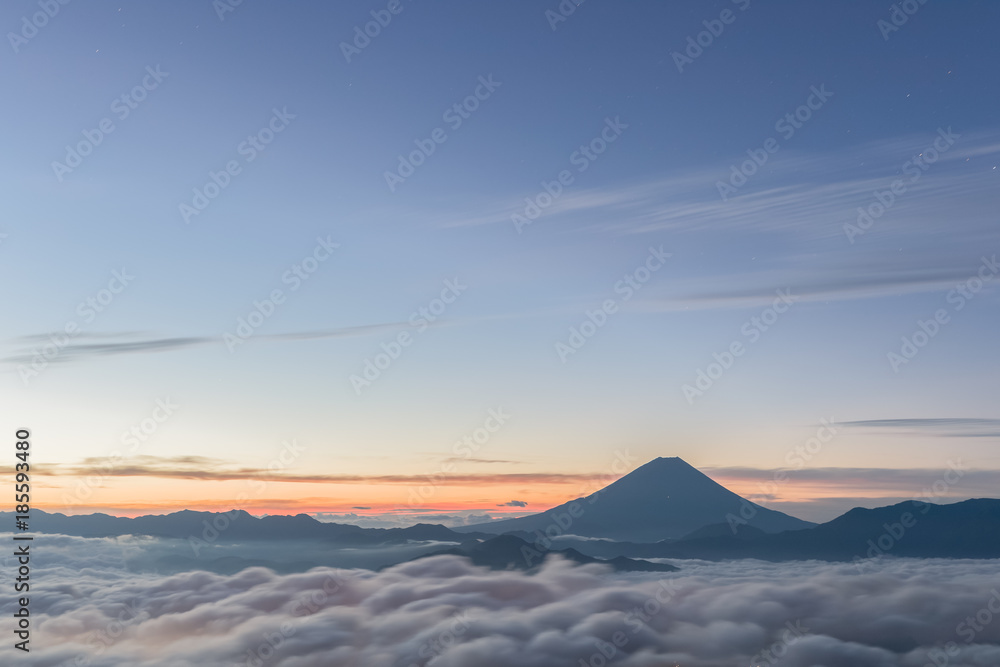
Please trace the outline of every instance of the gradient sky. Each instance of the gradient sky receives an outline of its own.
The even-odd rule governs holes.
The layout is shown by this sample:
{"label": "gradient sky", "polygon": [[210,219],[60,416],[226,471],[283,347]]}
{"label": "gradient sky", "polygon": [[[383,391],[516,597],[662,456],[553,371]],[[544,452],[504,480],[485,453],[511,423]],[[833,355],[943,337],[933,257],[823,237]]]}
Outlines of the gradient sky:
{"label": "gradient sky", "polygon": [[[0,261],[4,286],[2,416],[5,431],[32,429],[39,499],[47,510],[133,513],[195,508],[346,515],[463,516],[539,510],[588,492],[649,459],[678,455],[738,492],[808,519],[825,520],[851,506],[919,496],[956,460],[972,472],[944,490],[942,499],[996,495],[1000,414],[996,398],[999,278],[985,261],[1000,253],[1000,128],[997,121],[1000,6],[990,2],[928,3],[893,32],[886,4],[865,2],[587,2],[553,25],[558,3],[410,2],[348,62],[342,46],[387,3],[247,2],[222,15],[211,2],[113,3],[98,1],[66,4],[38,30],[22,32],[38,3],[9,1],[1,10],[0,84],[6,92]],[[284,299],[244,343],[228,347],[223,337],[277,288]],[[403,332],[411,343],[360,393],[350,379]],[[392,190],[384,174],[438,131],[447,139]],[[615,310],[578,351],[561,357],[557,347],[608,299]],[[737,340],[744,350],[702,395],[687,399],[684,390]],[[724,202],[717,184],[766,145],[779,148]],[[511,222],[565,169],[572,179],[530,225]],[[233,160],[237,172],[197,216],[179,210]],[[115,127],[70,172],[54,166],[105,119]],[[675,55],[724,13],[731,22],[680,72]],[[646,264],[651,248],[671,255],[628,300],[619,281]],[[942,310],[935,335],[904,365],[888,358]],[[50,337],[72,323],[79,329],[38,373],[25,372]],[[300,284],[286,272],[313,255],[320,238],[339,246]],[[847,229],[899,179],[894,201],[861,235]],[[412,314],[436,306],[448,280],[462,286],[430,327],[413,326]],[[510,416],[475,449],[454,444],[488,424],[491,409]],[[101,294],[122,270],[132,279],[97,313],[80,304]],[[794,452],[816,435],[825,418],[838,430],[806,460]],[[277,109],[286,119],[262,151],[242,143],[271,123]],[[779,289],[794,301],[764,332],[751,318],[766,318]],[[157,70],[166,74],[129,109],[120,100]],[[603,132],[614,139],[593,161],[577,152]],[[815,108],[791,133],[781,119],[811,101]],[[481,97],[458,127],[453,111],[478,89]],[[990,277],[974,295],[953,291],[978,275]],[[790,469],[787,481],[762,489],[778,468]],[[938,159],[915,168],[941,136]],[[122,439],[146,420],[143,441]],[[179,405],[167,417],[157,400]]]}

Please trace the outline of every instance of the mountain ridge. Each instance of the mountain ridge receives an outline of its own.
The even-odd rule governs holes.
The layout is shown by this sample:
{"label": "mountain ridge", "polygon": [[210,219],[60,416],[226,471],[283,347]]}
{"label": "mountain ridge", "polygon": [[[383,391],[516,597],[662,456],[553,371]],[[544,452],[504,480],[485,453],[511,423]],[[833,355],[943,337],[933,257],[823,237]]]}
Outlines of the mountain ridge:
{"label": "mountain ridge", "polygon": [[862,562],[885,556],[923,558],[1000,558],[1000,499],[982,498],[941,505],[917,501],[908,501],[878,508],[854,508],[830,521],[809,529],[762,535],[714,535],[676,541],[644,544],[618,542],[602,543],[568,538],[559,542],[560,547],[577,549],[588,555],[605,558],[621,555],[633,558],[654,558],[722,560],[750,558],[770,561],[813,560]]}
{"label": "mountain ridge", "polygon": [[[350,546],[427,541],[462,542],[471,538],[469,534],[459,534],[442,525],[421,523],[403,528],[363,528],[355,525],[323,522],[305,514],[256,517],[243,510],[234,509],[227,512],[213,512],[186,510],[165,514],[144,515],[137,517],[118,517],[101,513],[85,515],[70,515],[33,509],[30,526],[33,531],[91,538],[113,537],[130,534],[179,539],[196,539],[204,542],[271,539],[301,539],[331,541]],[[0,522],[10,518],[12,524],[14,513],[0,512]],[[491,535],[481,534],[485,539]]]}
{"label": "mountain ridge", "polygon": [[455,528],[457,532],[484,532],[494,534],[518,531],[566,534],[633,542],[653,542],[665,539],[676,539],[712,524],[740,522],[769,533],[813,527],[815,524],[760,506],[734,493],[678,457],[658,457],[641,466],[599,491],[533,515]]}
{"label": "mountain ridge", "polygon": [[[877,508],[854,508],[819,526],[750,503],[675,456],[650,461],[597,492],[536,514],[484,524],[454,528],[423,523],[403,528],[364,528],[355,525],[322,522],[306,514],[254,516],[238,508],[224,513],[189,510],[129,518],[106,514],[72,515],[32,510],[31,531],[94,538],[134,535],[182,539],[200,547],[215,542],[291,541],[300,540],[346,549],[406,545],[406,549],[435,549],[451,543],[453,552],[500,560],[516,539],[544,552],[559,550],[592,558],[661,558],[680,559],[847,560],[884,555],[953,558],[1000,558],[1000,499],[980,498],[944,505],[913,501]],[[216,567],[240,567],[239,562],[227,556]],[[14,513],[0,511],[0,521],[14,522]],[[510,539],[492,542],[499,535],[510,535]]]}

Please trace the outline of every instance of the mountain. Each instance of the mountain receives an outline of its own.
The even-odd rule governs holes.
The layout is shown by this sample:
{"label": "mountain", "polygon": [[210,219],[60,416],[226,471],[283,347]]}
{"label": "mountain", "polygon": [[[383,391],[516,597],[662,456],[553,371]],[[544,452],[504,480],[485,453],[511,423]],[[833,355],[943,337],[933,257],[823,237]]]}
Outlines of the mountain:
{"label": "mountain", "polygon": [[[111,516],[106,514],[70,515],[33,510],[30,525],[32,531],[84,537],[111,537],[123,535],[138,535],[183,539],[196,538],[205,542],[247,540],[283,540],[304,539],[336,542],[338,546],[367,546],[427,541],[458,542],[470,540],[470,534],[459,534],[444,526],[435,524],[418,524],[404,528],[380,529],[367,529],[352,525],[321,522],[307,515],[255,517],[240,509],[224,513],[202,512],[186,510],[164,515],[149,515],[132,518]],[[8,512],[0,512],[0,520],[12,524],[14,515]]]}
{"label": "mountain", "polygon": [[741,539],[750,539],[766,535],[765,531],[749,525],[737,523],[733,525],[726,523],[720,523],[702,527],[680,538],[680,541],[720,537],[735,537]]}
{"label": "mountain", "polygon": [[[186,511],[131,519],[100,514],[73,516],[32,510],[31,532],[93,537],[133,535],[202,540],[192,559],[185,554],[163,557],[152,566],[157,570],[207,569],[226,572],[260,564],[281,571],[298,571],[316,564],[341,566],[346,554],[357,554],[346,567],[380,568],[438,549],[440,541],[457,545],[443,552],[467,556],[475,563],[497,568],[518,567],[515,560],[525,561],[523,547],[535,550],[539,563],[546,553],[558,553],[575,562],[596,562],[598,558],[621,570],[662,570],[660,565],[630,559],[652,558],[716,560],[750,558],[774,561],[814,559],[832,561],[850,561],[885,555],[926,558],[1000,558],[1000,499],[977,499],[946,505],[910,501],[876,509],[856,508],[829,522],[812,527],[769,534],[759,527],[740,524],[735,535],[729,523],[707,523],[676,538],[643,542],[573,537],[579,524],[607,498],[619,500],[610,494],[571,516],[568,504],[529,519],[548,514],[555,526],[567,525],[567,535],[551,541],[535,532],[520,531],[498,537],[485,533],[460,533],[440,525],[421,524],[401,529],[366,529],[355,526],[320,522],[306,515],[254,517],[244,512],[215,513]],[[284,560],[251,559],[253,543],[293,544]],[[635,512],[621,514],[622,525],[652,513],[639,504]],[[230,551],[208,551],[200,557],[200,547],[215,542],[231,542]],[[0,524],[12,525],[14,514],[0,512]],[[694,505],[695,522],[705,519],[704,509]],[[565,508],[568,519],[555,513]]]}
{"label": "mountain", "polygon": [[1000,558],[1000,499],[974,499],[947,505],[910,501],[875,509],[855,508],[833,520],[810,529],[789,531],[776,534],[757,534],[750,532],[735,536],[711,530],[677,541],[643,544],[570,539],[559,542],[560,546],[570,546],[594,557],[624,556],[643,558],[705,559],[710,560],[749,558],[774,561],[803,560],[851,561],[883,556],[926,558]]}
{"label": "mountain", "polygon": [[591,496],[577,499],[535,515],[458,528],[457,532],[476,531],[495,534],[519,531],[530,533],[549,531],[550,535],[565,534],[634,542],[654,542],[666,539],[676,539],[713,524],[729,524],[732,517],[766,533],[809,528],[814,524],[756,505],[725,488],[678,457],[654,459]]}
{"label": "mountain", "polygon": [[1000,558],[1000,499],[973,499],[946,505],[940,505],[911,501],[874,509],[856,508],[835,519],[802,534],[788,533],[746,542],[761,556],[850,560],[887,554],[902,557],[935,558]]}
{"label": "mountain", "polygon": [[418,556],[414,560],[441,555],[458,555],[468,558],[473,564],[496,570],[533,570],[539,566],[549,554],[555,554],[574,562],[581,564],[599,563],[612,566],[616,571],[661,572],[678,571],[677,567],[667,564],[654,563],[643,560],[634,560],[623,556],[619,556],[609,560],[604,560],[585,555],[574,549],[552,550],[539,550],[533,545],[513,535],[503,535],[480,542],[471,541],[459,546]]}

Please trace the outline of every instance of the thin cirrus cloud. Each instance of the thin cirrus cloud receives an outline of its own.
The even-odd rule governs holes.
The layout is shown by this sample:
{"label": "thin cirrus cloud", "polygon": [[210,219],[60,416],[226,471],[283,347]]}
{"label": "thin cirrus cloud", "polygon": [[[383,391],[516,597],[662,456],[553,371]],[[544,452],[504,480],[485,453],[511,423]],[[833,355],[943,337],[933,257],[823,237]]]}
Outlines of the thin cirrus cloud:
{"label": "thin cirrus cloud", "polygon": [[[32,363],[40,357],[50,364],[89,360],[116,355],[127,354],[168,352],[207,346],[223,347],[226,343],[221,335],[160,338],[155,338],[133,332],[83,333],[64,346],[57,346],[57,352],[48,358],[42,355],[39,345],[52,344],[52,334],[34,334],[11,339],[20,349],[0,359],[0,363],[10,366]],[[252,337],[253,341],[284,342],[362,337],[397,331],[414,325],[409,322],[400,321],[389,323],[343,327],[322,330],[265,334],[255,333]],[[439,328],[471,324],[480,322],[530,317],[538,313],[504,314],[462,319],[440,319],[420,325],[430,328]],[[77,342],[85,340],[97,340],[106,342]]]}
{"label": "thin cirrus cloud", "polygon": [[[584,233],[637,234],[663,231],[716,232],[723,230],[790,233],[800,236],[823,238],[840,235],[848,244],[843,225],[856,219],[857,207],[871,204],[875,190],[885,190],[901,173],[902,164],[933,144],[938,132],[933,128],[929,133],[864,144],[822,154],[786,152],[773,157],[765,173],[755,174],[736,194],[723,201],[715,184],[729,179],[731,166],[747,159],[743,154],[711,166],[702,166],[668,174],[647,182],[566,191],[543,209],[535,224],[573,216],[574,228]],[[971,172],[961,168],[967,160],[996,157],[1000,152],[996,131],[962,133],[954,146],[907,188],[891,208],[892,215],[878,221],[879,226],[916,230],[944,233],[936,214],[950,210],[948,234],[953,234],[955,225],[967,227],[974,221],[956,219],[955,210],[990,212],[989,202],[997,202],[996,172],[987,166]],[[451,219],[438,224],[443,227],[478,226],[488,224],[512,224],[510,215],[525,208],[525,198],[537,193],[525,192],[486,205],[488,214],[454,213]],[[974,224],[986,233],[987,219]],[[474,209],[483,210],[483,202],[476,202]],[[443,217],[436,211],[435,221]]]}
{"label": "thin cirrus cloud", "polygon": [[957,258],[946,265],[922,269],[912,265],[922,261],[911,257],[897,262],[885,259],[881,266],[860,261],[837,267],[801,269],[808,259],[804,257],[799,267],[733,274],[688,282],[683,292],[671,287],[660,289],[636,306],[647,312],[757,307],[771,303],[775,297],[775,289],[787,290],[795,302],[844,301],[910,294],[944,292],[975,275],[979,262],[978,258]]}
{"label": "thin cirrus cloud", "polygon": [[[754,246],[754,265],[720,266],[707,276],[693,269],[683,280],[649,288],[631,306],[647,312],[754,307],[772,300],[775,288],[788,288],[799,301],[839,301],[944,291],[977,274],[983,258],[997,255],[995,212],[1000,202],[995,159],[1000,153],[996,132],[967,132],[897,199],[887,212],[851,244],[844,227],[857,221],[858,209],[877,203],[873,192],[886,190],[901,173],[902,164],[933,142],[937,132],[856,146],[826,154],[779,153],[768,166],[769,172],[757,175],[727,202],[719,197],[714,184],[728,176],[729,163],[689,170],[642,183],[566,191],[544,210],[538,221],[589,234],[613,236],[672,233],[731,235],[715,242]],[[222,344],[221,336],[141,337],[125,334],[79,336],[48,362],[61,363],[122,354],[165,352]],[[502,201],[469,203],[468,209],[487,210],[485,214],[454,213],[444,227],[510,224],[510,214],[523,205],[523,197],[513,196]],[[254,339],[273,342],[366,336],[399,329],[407,324],[399,322],[313,331],[254,335]],[[0,360],[8,365],[31,364],[37,352],[22,348]],[[782,244],[759,241],[790,236],[800,242],[800,251],[790,255]],[[18,338],[18,343],[46,343],[47,334]],[[534,317],[539,313],[519,313],[484,318]],[[448,219],[440,210],[426,214],[428,220]],[[448,326],[464,322],[439,320],[431,326]]]}
{"label": "thin cirrus cloud", "polygon": [[[521,234],[537,234],[542,227],[558,231],[614,237],[643,235],[683,245],[687,238],[708,235],[719,248],[732,247],[734,256],[754,255],[752,262],[720,264],[707,273],[697,265],[689,268],[684,280],[648,287],[633,306],[649,312],[750,307],[772,300],[775,288],[789,288],[800,301],[841,301],[944,291],[976,275],[983,260],[997,254],[995,211],[1000,204],[997,131],[963,132],[955,144],[913,182],[902,165],[932,144],[938,133],[933,127],[928,133],[870,143],[821,154],[781,152],[726,202],[720,198],[715,184],[728,178],[732,162],[747,158],[738,156],[711,167],[699,166],[645,182],[565,191]],[[468,207],[489,212],[466,215],[458,211],[443,227],[510,224],[512,213],[524,209],[526,192],[492,203],[476,202]],[[905,189],[860,235],[848,234],[847,225],[857,225],[859,208],[880,207],[875,193],[887,191],[895,179],[903,179]],[[789,253],[790,241],[798,250]]]}
{"label": "thin cirrus cloud", "polygon": [[[225,344],[222,336],[200,336],[157,338],[141,338],[132,333],[81,334],[79,340],[101,340],[106,342],[72,342],[57,349],[57,353],[49,358],[42,356],[48,363],[64,363],[124,354],[168,352],[212,345],[221,347]],[[345,327],[324,330],[270,334],[254,334],[253,340],[274,342],[345,338],[374,335],[410,326],[408,321],[382,324]],[[24,348],[0,360],[7,365],[31,364],[39,355],[37,346],[50,341],[50,334],[36,334],[16,339],[16,343],[33,345],[33,350]],[[447,326],[447,321],[437,321],[427,326]],[[123,338],[134,338],[131,340],[119,340]]]}
{"label": "thin cirrus cloud", "polygon": [[[404,475],[295,474],[275,472],[267,468],[244,467],[222,459],[198,456],[161,457],[149,455],[137,455],[110,465],[109,460],[101,457],[89,457],[74,465],[49,465],[39,469],[49,476],[79,476],[100,475],[110,477],[142,477],[222,481],[233,481],[263,479],[273,482],[351,484],[422,484],[427,482],[427,475]],[[538,473],[471,474],[465,473],[449,473],[437,483],[458,485],[471,484],[581,484],[608,480],[607,473]]]}
{"label": "thin cirrus cloud", "polygon": [[[805,485],[812,489],[827,487],[833,492],[857,489],[862,495],[877,490],[884,496],[898,495],[910,498],[919,497],[921,490],[932,487],[941,478],[947,468],[883,468],[816,467],[797,469],[787,469],[778,487],[786,484]],[[1000,488],[1000,470],[982,470],[962,469],[961,486],[955,490],[956,497],[973,497],[977,495],[993,495],[996,488]],[[774,483],[775,471],[736,466],[707,468],[702,471],[725,485],[761,483]]]}
{"label": "thin cirrus cloud", "polygon": [[841,423],[845,427],[873,429],[884,431],[917,432],[943,437],[1000,438],[1000,419],[974,418],[909,418],[907,419],[886,419],[851,421]]}
{"label": "thin cirrus cloud", "polygon": [[[272,471],[266,468],[244,467],[223,459],[198,456],[161,457],[150,455],[137,455],[108,466],[108,460],[100,457],[88,457],[76,464],[54,464],[43,467],[46,476],[77,476],[100,475],[111,477],[142,477],[223,481],[237,481],[264,478],[271,482],[350,484],[426,484],[426,475],[388,474],[369,475],[349,474],[300,474]],[[788,475],[797,483],[844,488],[855,488],[869,491],[876,488],[887,493],[912,491],[931,484],[942,476],[942,470],[935,468],[913,468],[814,467],[789,471]],[[443,485],[520,484],[581,484],[610,481],[606,473],[571,473],[532,472],[528,473],[448,473],[435,482]],[[774,470],[748,467],[709,467],[701,470],[724,485],[773,480]],[[962,486],[963,495],[968,495],[973,489],[988,490],[1000,487],[1000,470],[964,470]]]}

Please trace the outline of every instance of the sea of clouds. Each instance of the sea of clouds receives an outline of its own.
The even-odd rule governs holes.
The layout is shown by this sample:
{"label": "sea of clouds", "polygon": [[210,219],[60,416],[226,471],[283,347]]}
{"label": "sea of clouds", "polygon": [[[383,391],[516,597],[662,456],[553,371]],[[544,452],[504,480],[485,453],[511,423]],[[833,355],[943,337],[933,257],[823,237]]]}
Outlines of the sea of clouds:
{"label": "sea of clouds", "polygon": [[[602,566],[575,566],[553,558],[536,574],[486,571],[456,556],[438,556],[377,571],[321,568],[285,576],[257,566],[228,576],[201,571],[160,574],[127,569],[139,553],[158,548],[155,540],[131,538],[105,539],[39,536],[33,544],[30,601],[32,629],[30,654],[14,650],[14,633],[5,630],[0,663],[30,666],[167,667],[234,665],[281,667],[663,667],[723,667],[777,665],[792,667],[1000,667],[1000,568],[997,561],[882,559],[859,571],[853,564],[673,561],[683,569],[671,574],[614,574]],[[12,567],[8,559],[0,573],[5,624],[13,630]]]}

